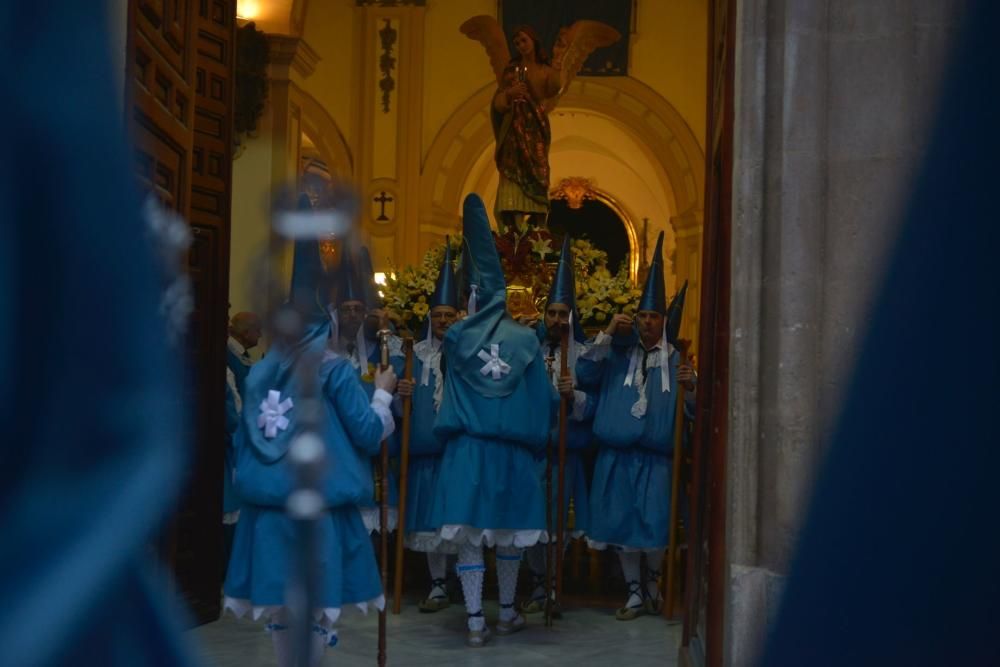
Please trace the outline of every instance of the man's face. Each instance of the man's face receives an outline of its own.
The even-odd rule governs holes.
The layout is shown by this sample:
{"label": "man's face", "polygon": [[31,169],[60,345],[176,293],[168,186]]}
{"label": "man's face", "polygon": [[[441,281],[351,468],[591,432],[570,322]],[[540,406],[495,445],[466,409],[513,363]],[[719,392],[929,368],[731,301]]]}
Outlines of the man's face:
{"label": "man's face", "polygon": [[544,321],[549,338],[553,340],[557,340],[561,339],[561,333],[564,326],[568,328],[570,313],[570,309],[568,305],[559,303],[550,303],[547,307],[544,316]]}
{"label": "man's face", "polygon": [[639,335],[642,342],[646,347],[650,347],[658,343],[662,335],[664,319],[663,315],[654,311],[639,311],[636,318]]}
{"label": "man's face", "polygon": [[448,329],[457,319],[458,310],[450,306],[436,306],[431,309],[429,316],[431,325],[432,333],[437,339],[442,339]]}
{"label": "man's face", "polygon": [[338,306],[338,323],[340,336],[349,339],[353,339],[357,334],[360,327],[365,320],[366,309],[363,303],[359,301],[346,301]]}

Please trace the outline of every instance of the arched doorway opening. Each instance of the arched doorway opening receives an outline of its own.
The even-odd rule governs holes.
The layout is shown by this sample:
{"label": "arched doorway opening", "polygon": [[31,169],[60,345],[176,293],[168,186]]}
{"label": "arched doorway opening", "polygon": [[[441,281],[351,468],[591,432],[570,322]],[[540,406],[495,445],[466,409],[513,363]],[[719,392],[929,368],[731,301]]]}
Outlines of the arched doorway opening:
{"label": "arched doorway opening", "polygon": [[574,206],[566,200],[552,199],[548,222],[548,228],[559,239],[568,234],[575,239],[586,239],[608,254],[608,269],[613,273],[617,273],[623,266],[627,266],[631,256],[631,245],[625,222],[611,206],[598,199],[587,199]]}

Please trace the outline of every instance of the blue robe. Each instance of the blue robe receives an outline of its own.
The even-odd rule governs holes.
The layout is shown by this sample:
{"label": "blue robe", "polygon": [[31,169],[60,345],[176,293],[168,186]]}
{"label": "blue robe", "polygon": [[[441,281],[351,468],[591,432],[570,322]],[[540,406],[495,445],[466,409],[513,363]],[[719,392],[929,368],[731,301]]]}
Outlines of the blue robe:
{"label": "blue robe", "polygon": [[[435,382],[440,381],[434,370],[430,369],[427,386],[421,383],[425,364],[418,351],[426,343],[418,343],[413,354],[413,378],[416,384],[411,403],[409,462],[405,524],[405,533],[409,536],[415,533],[434,533],[440,526],[432,524],[431,513],[440,471],[440,467],[445,442],[433,432],[437,411],[434,404]],[[422,543],[423,547],[411,543],[411,548],[422,550],[432,547],[431,543]]]}
{"label": "blue robe", "polygon": [[[368,350],[368,367],[355,367],[351,361],[347,360],[365,393],[370,399],[376,389],[373,380],[367,377],[381,364],[381,352],[376,341],[366,339]],[[377,530],[380,517],[378,513],[379,505],[375,501],[375,493],[373,484],[373,494],[358,505],[366,515],[366,522],[371,531]],[[394,513],[398,507],[398,476],[395,465],[391,461],[388,479],[389,492],[388,505]],[[390,363],[399,378],[403,375],[405,358],[399,353],[399,339],[394,337],[390,345]],[[400,448],[399,422],[397,418],[397,428],[389,439],[389,457],[394,460],[398,457]],[[373,471],[380,461],[381,447],[372,458]],[[390,529],[393,529],[395,519],[390,519]]]}
{"label": "blue robe", "polygon": [[[323,426],[320,434],[327,447],[327,472],[322,490],[329,510],[318,523],[319,580],[318,603],[324,610],[374,600],[382,594],[373,548],[356,506],[372,496],[373,486],[370,459],[379,449],[383,425],[357,381],[353,366],[345,359],[335,355],[321,364],[318,371],[324,407]],[[294,406],[288,415],[293,424],[274,439],[265,439],[256,422],[260,403],[270,388],[268,371],[274,349],[252,369],[248,378],[246,402],[236,439],[237,461],[236,488],[243,502],[225,587],[227,597],[250,601],[255,608],[283,605],[294,545],[294,522],[285,514],[284,504],[294,482],[284,457],[295,431]],[[289,379],[281,398],[298,395],[295,377]]]}
{"label": "blue robe", "polygon": [[[650,549],[666,547],[668,541],[674,417],[677,397],[676,377],[679,361],[679,354],[672,348],[668,360],[670,391],[662,392],[660,367],[647,370],[646,394],[648,402],[645,415],[640,418],[633,416],[632,408],[639,396],[638,385],[624,386],[635,344],[634,337],[625,342],[618,339],[606,346],[607,356],[599,361],[581,357],[577,364],[577,376],[580,383],[598,390],[598,405],[594,421],[594,434],[599,446],[590,496],[591,522],[588,536],[595,546],[612,545],[629,549]],[[595,344],[592,353],[600,356],[602,346]]]}
{"label": "blue robe", "polygon": [[[469,538],[478,542],[477,531],[534,531],[534,537],[527,533],[513,538],[515,546],[529,546],[539,539],[545,539],[545,496],[538,470],[538,454],[544,451],[558,403],[558,397],[548,378],[543,357],[537,346],[508,395],[484,396],[449,364],[452,346],[462,339],[464,320],[451,326],[444,340],[445,384],[442,403],[433,432],[446,443],[440,466],[439,479],[428,524],[442,527],[442,537],[459,539],[454,531],[445,531],[445,527],[464,527],[470,529]],[[493,537],[484,534],[485,541],[492,545]],[[504,340],[498,340],[503,359]],[[513,354],[523,354],[525,350],[514,350]]]}
{"label": "blue robe", "polygon": [[[564,516],[568,520],[571,501],[574,515],[574,520],[571,531],[574,536],[579,536],[588,532],[590,523],[590,508],[588,483],[581,453],[592,444],[593,419],[597,408],[596,393],[583,391],[577,388],[577,398],[568,405],[569,415],[567,429],[564,492]],[[559,427],[558,414],[550,433],[552,456],[551,508],[556,507],[558,492],[558,459]],[[555,359],[555,368],[559,369],[561,352],[558,346],[552,347],[543,340],[543,352],[547,357],[550,353]],[[538,457],[539,467],[542,484],[546,485],[546,456],[543,451]],[[556,528],[557,516],[553,509],[552,528]],[[571,529],[567,522],[567,530]]]}

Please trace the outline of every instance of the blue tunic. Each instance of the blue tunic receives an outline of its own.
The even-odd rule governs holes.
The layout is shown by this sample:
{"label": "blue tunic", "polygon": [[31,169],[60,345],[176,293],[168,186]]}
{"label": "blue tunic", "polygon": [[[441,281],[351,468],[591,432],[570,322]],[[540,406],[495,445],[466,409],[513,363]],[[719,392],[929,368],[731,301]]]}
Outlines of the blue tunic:
{"label": "blue tunic", "polygon": [[[381,352],[376,341],[368,340],[368,367],[354,366],[352,361],[348,361],[366,394],[370,399],[375,390],[373,375],[381,360]],[[373,531],[378,529],[379,513],[379,506],[375,501],[375,493],[373,484],[373,494],[359,504],[369,530]],[[388,505],[394,514],[398,506],[398,476],[395,466],[391,462],[388,482],[389,490]],[[390,342],[390,363],[398,377],[402,377],[404,360],[399,351],[401,341],[393,336]],[[398,423],[397,419],[397,428],[389,439],[389,457],[394,460],[398,457],[400,445]],[[377,466],[380,460],[380,448],[372,458],[372,465]],[[390,516],[390,531],[394,528],[395,519]]]}
{"label": "blue tunic", "polygon": [[[564,516],[568,518],[571,501],[574,515],[572,530],[573,535],[578,536],[588,532],[590,523],[590,509],[588,485],[581,453],[592,444],[593,419],[597,409],[597,399],[594,393],[576,389],[576,398],[569,406],[569,417],[567,430],[565,471]],[[552,451],[552,484],[551,491],[552,503],[550,507],[556,507],[558,492],[558,460],[559,426],[557,418],[550,432]],[[543,341],[543,351],[554,358],[554,369],[560,368],[561,349]],[[546,457],[543,451],[539,457],[539,467],[542,484],[546,485]],[[558,519],[553,510],[552,525],[554,530]]]}
{"label": "blue tunic", "polygon": [[[446,442],[429,524],[442,527],[442,537],[459,539],[460,532],[446,531],[444,527],[465,527],[473,529],[467,537],[478,542],[478,531],[535,531],[535,535],[513,536],[516,546],[529,546],[540,538],[545,539],[545,496],[538,470],[538,454],[544,451],[558,403],[557,395],[549,381],[541,351],[537,348],[510,394],[493,397],[483,396],[472,388],[463,376],[448,366],[449,342],[461,338],[463,321],[452,326],[445,338],[445,385],[442,403],[433,432]],[[486,543],[492,544],[495,537],[483,534]],[[499,341],[501,355],[503,359],[503,341]]]}
{"label": "blue tunic", "polygon": [[594,434],[599,446],[591,492],[591,523],[588,535],[594,546],[613,545],[629,549],[650,549],[666,547],[668,539],[674,416],[677,396],[676,376],[679,359],[677,352],[671,348],[668,362],[670,391],[662,392],[660,367],[648,368],[645,391],[648,402],[645,415],[639,418],[632,415],[633,406],[639,397],[638,381],[626,387],[625,382],[635,344],[608,343],[608,337],[600,334],[590,354],[596,358],[581,358],[576,365],[580,384],[598,388],[598,405],[594,421]]}
{"label": "blue tunic", "polygon": [[[323,489],[328,511],[317,525],[320,550],[318,604],[326,609],[373,600],[381,596],[381,586],[373,550],[356,505],[372,496],[371,456],[378,451],[384,425],[357,381],[353,367],[346,359],[335,355],[321,364],[318,371],[324,406],[321,435],[327,447],[328,468]],[[250,373],[247,384],[247,399],[236,441],[237,460],[236,489],[244,500],[224,589],[228,597],[249,601],[255,608],[283,605],[294,543],[294,525],[283,509],[293,481],[284,457],[295,431],[295,407],[286,414],[292,424],[273,439],[264,439],[256,422],[259,404],[269,389],[268,365],[273,349]],[[294,377],[286,382],[287,397],[299,395]]]}
{"label": "blue tunic", "polygon": [[436,383],[444,381],[439,377],[440,368],[429,368],[428,385],[423,385],[421,380],[424,372],[424,358],[430,359],[431,354],[427,342],[423,341],[415,346],[413,358],[413,377],[416,383],[411,403],[411,415],[405,532],[409,535],[415,533],[432,533],[440,527],[431,523],[431,514],[445,442],[436,435],[433,430],[437,414],[434,399]]}

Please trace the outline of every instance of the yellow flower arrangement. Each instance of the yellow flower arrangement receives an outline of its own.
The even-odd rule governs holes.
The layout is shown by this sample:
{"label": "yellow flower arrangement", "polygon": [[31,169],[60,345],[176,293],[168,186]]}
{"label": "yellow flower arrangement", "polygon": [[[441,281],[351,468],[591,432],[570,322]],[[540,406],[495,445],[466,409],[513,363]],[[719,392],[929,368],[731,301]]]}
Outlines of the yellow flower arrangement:
{"label": "yellow flower arrangement", "polygon": [[630,281],[627,268],[623,267],[617,274],[612,275],[607,266],[607,254],[586,240],[580,239],[573,242],[573,247],[577,280],[577,307],[582,323],[585,327],[593,327],[609,321],[612,314],[619,312],[634,314],[641,292]]}
{"label": "yellow flower arrangement", "polygon": [[[619,312],[634,314],[641,292],[630,281],[626,266],[613,275],[607,267],[607,254],[584,238],[572,241],[577,291],[577,307],[583,327],[595,327],[609,321],[612,314]],[[383,291],[386,307],[399,327],[413,332],[418,331],[429,311],[429,300],[434,291],[435,283],[443,256],[443,247],[437,246],[427,252],[418,266],[411,266],[388,273]],[[552,252],[548,239],[532,239],[533,264],[539,269],[533,273],[532,292],[539,301],[536,305],[543,309],[554,271],[551,264]],[[451,240],[453,257],[461,258],[461,236],[453,236]],[[455,261],[455,270],[459,269],[460,260]]]}

